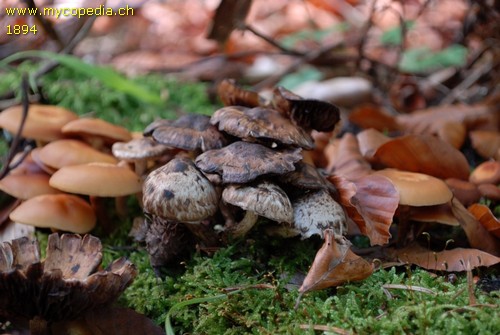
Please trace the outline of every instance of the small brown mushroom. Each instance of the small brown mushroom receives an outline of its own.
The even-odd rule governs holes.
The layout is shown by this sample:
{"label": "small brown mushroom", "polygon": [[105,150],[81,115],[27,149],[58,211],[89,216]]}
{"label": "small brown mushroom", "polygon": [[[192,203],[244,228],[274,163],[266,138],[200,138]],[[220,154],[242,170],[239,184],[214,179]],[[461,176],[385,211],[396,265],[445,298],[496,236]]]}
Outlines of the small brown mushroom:
{"label": "small brown mushroom", "polygon": [[216,127],[210,124],[210,117],[198,114],[187,114],[168,124],[159,126],[152,131],[152,137],[159,143],[172,147],[190,151],[194,151],[198,150],[205,151],[213,149],[217,149],[225,146],[228,142],[227,138],[222,133],[218,131]]}
{"label": "small brown mushroom", "polygon": [[70,232],[83,234],[89,232],[95,227],[96,221],[96,216],[91,206],[86,201],[79,197],[67,194],[48,194],[36,196],[23,202],[9,214],[12,221],[30,225],[42,228],[50,228]]}
{"label": "small brown mushroom", "polygon": [[278,185],[265,181],[254,185],[230,185],[225,188],[222,194],[222,198],[224,202],[232,205],[237,206],[246,211],[244,218],[233,226],[228,227],[228,233],[233,237],[237,237],[244,236],[254,225],[257,221],[259,215],[277,222],[283,222],[291,224],[293,221],[293,211],[291,202],[285,192]]}
{"label": "small brown mushroom", "polygon": [[132,139],[131,133],[125,128],[97,118],[80,118],[66,124],[62,129],[63,135],[81,138],[95,148],[99,150],[110,146],[114,143],[119,141],[126,142]]}
{"label": "small brown mushroom", "polygon": [[295,170],[294,162],[295,163],[302,159],[300,148],[294,149],[274,150],[259,144],[239,141],[231,144],[221,149],[214,150],[210,150],[198,156],[195,161],[197,167],[207,173],[216,173],[222,176],[223,183],[247,183],[262,175],[275,174],[281,174]]}
{"label": "small brown mushroom", "polygon": [[83,164],[94,162],[100,162],[113,164],[117,164],[117,159],[110,155],[97,150],[85,143],[77,140],[69,139],[63,139],[55,141],[49,143],[40,149],[38,153],[38,157],[43,164],[52,168],[58,169],[64,166]]}
{"label": "small brown mushroom", "polygon": [[487,161],[478,165],[472,172],[469,177],[469,181],[475,184],[486,184],[490,183],[492,184],[496,184],[500,183],[500,162],[494,161]]}
{"label": "small brown mushroom", "polygon": [[148,160],[151,160],[162,156],[175,149],[159,143],[148,137],[142,137],[144,138],[139,138],[126,142],[117,142],[112,145],[112,152],[115,157],[121,160],[134,163],[134,168],[137,175],[141,176],[146,172]]}
{"label": "small brown mushroom", "polygon": [[[28,113],[21,135],[23,137],[45,142],[49,142],[58,139],[63,138],[62,127],[69,122],[79,118],[76,114],[62,107],[47,105],[38,105],[34,104],[29,106]],[[23,106],[14,106],[3,110],[0,114],[0,127],[12,133],[17,133],[22,119]]]}
{"label": "small brown mushroom", "polygon": [[315,146],[312,137],[303,129],[295,125],[287,118],[275,110],[261,107],[251,108],[236,106],[231,106],[219,109],[213,115],[210,122],[214,125],[218,125],[218,129],[229,134],[250,142],[259,142],[268,143],[276,145],[275,141],[280,144],[298,146],[307,149],[311,149]]}
{"label": "small brown mushroom", "polygon": [[143,208],[146,213],[157,216],[164,220],[169,221],[183,222],[200,240],[208,246],[216,245],[218,240],[215,236],[215,232],[201,222],[208,219],[214,215],[217,211],[220,198],[220,191],[212,185],[196,167],[190,159],[182,157],[176,157],[166,164],[150,173],[144,181],[143,192]]}

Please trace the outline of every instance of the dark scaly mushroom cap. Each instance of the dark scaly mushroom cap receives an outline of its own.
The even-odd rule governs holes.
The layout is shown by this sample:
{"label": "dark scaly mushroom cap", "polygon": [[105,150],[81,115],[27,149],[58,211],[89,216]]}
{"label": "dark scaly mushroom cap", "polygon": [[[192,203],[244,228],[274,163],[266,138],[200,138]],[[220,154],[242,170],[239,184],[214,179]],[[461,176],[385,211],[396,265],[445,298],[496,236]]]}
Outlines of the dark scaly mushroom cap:
{"label": "dark scaly mushroom cap", "polygon": [[143,189],[143,200],[144,210],[149,213],[156,215],[166,220],[185,222],[199,222],[215,214],[217,210],[220,197],[220,193],[214,187],[196,167],[190,159],[177,157],[161,167],[151,172],[144,182]]}
{"label": "dark scaly mushroom cap", "polygon": [[78,235],[67,234],[60,236],[56,234],[51,234],[48,241],[47,256],[44,262],[40,261],[40,256],[38,243],[25,237],[0,245],[0,316],[31,319],[38,317],[48,321],[70,320],[83,315],[86,311],[107,305],[114,301],[134,279],[137,273],[134,265],[123,258],[116,260],[105,270],[97,271],[102,258],[100,241],[95,237],[88,235],[82,237]]}
{"label": "dark scaly mushroom cap", "polygon": [[210,124],[210,117],[205,115],[193,114],[187,114],[174,121],[169,125],[163,125],[156,128],[152,133],[152,137],[158,142],[165,145],[191,151],[199,149],[203,151],[220,148],[226,145],[228,142],[227,138],[214,126]]}
{"label": "dark scaly mushroom cap", "polygon": [[310,99],[304,99],[282,87],[277,87],[274,91],[273,105],[283,114],[289,116],[293,122],[307,130],[313,129],[318,131],[325,132],[332,131],[340,119],[340,110],[334,105],[325,101]]}
{"label": "dark scaly mushroom cap", "polygon": [[274,221],[292,223],[293,219],[293,211],[291,203],[285,192],[277,185],[266,181],[258,183],[254,186],[248,185],[230,185],[223,190],[222,198],[225,202],[239,207],[245,210],[250,211]]}
{"label": "dark scaly mushroom cap", "polygon": [[260,97],[258,93],[253,91],[244,89],[238,85],[236,83],[234,79],[224,79],[218,84],[217,89],[217,93],[222,102],[226,106],[238,106],[255,107],[260,106],[264,104],[263,98]]}
{"label": "dark scaly mushroom cap", "polygon": [[312,149],[314,146],[314,142],[311,136],[303,129],[295,125],[287,118],[275,110],[261,107],[251,108],[236,106],[220,108],[213,115],[210,122],[215,125],[218,125],[219,130],[223,131],[229,134],[250,142],[260,141],[265,142],[278,142],[287,145],[292,145],[301,147],[307,149]]}
{"label": "dark scaly mushroom cap", "polygon": [[152,133],[158,128],[162,126],[171,126],[171,124],[176,120],[164,119],[158,119],[156,120],[155,120],[148,125],[147,125],[143,131],[143,135],[146,136],[152,136]]}
{"label": "dark scaly mushroom cap", "polygon": [[121,160],[129,161],[133,161],[144,160],[150,158],[156,158],[161,156],[170,150],[174,150],[171,147],[161,144],[148,137],[139,138],[133,139],[127,142],[117,142],[112,145],[112,152],[115,157]]}
{"label": "dark scaly mushroom cap", "polygon": [[325,191],[323,190],[317,192],[311,193],[297,199],[292,203],[294,211],[294,230],[304,238],[308,238],[314,234],[323,237],[325,229],[332,229],[336,235],[343,235],[346,231],[346,216],[341,206]]}
{"label": "dark scaly mushroom cap", "polygon": [[207,151],[197,157],[195,163],[198,168],[207,173],[217,173],[221,175],[223,183],[246,183],[251,181],[262,175],[271,174],[282,174],[291,171],[295,169],[294,163],[302,159],[301,149],[274,150],[259,144],[239,141],[231,144],[221,149]]}
{"label": "dark scaly mushroom cap", "polygon": [[288,194],[292,193],[293,194],[297,193],[303,195],[305,190],[326,190],[336,197],[337,191],[334,185],[325,178],[313,165],[300,161],[295,164],[295,170],[282,175],[278,177],[279,182]]}

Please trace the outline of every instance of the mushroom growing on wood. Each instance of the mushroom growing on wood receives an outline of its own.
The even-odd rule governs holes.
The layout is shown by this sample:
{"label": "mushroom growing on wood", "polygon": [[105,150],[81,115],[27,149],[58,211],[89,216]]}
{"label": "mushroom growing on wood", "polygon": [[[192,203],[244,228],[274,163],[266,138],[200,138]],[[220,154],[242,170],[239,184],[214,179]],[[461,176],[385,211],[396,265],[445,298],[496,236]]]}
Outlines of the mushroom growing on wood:
{"label": "mushroom growing on wood", "polygon": [[6,243],[0,244],[0,317],[8,320],[25,322],[29,322],[31,334],[46,334],[52,322],[75,319],[90,311],[111,304],[131,284],[137,273],[134,265],[123,258],[114,261],[104,270],[98,270],[102,259],[102,248],[99,239],[90,235],[81,236],[68,234],[60,236],[53,234],[48,237],[47,251],[45,260],[41,261],[38,243],[25,237]]}
{"label": "mushroom growing on wood", "polygon": [[222,176],[222,183],[244,183],[249,182],[262,175],[273,174],[281,174],[295,170],[294,164],[302,159],[301,148],[293,149],[274,150],[256,143],[237,141],[221,149],[207,151],[197,157],[195,161],[197,167],[207,173],[216,173]]}

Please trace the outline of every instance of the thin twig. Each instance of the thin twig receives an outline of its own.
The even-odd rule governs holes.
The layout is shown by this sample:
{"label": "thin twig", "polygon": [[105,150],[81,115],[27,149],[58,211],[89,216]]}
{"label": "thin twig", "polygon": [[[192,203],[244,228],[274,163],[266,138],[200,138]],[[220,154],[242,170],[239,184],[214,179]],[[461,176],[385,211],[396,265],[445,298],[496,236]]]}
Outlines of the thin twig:
{"label": "thin twig", "polygon": [[[36,20],[40,23],[47,34],[49,36],[55,41],[56,41],[60,48],[64,48],[65,46],[62,40],[51,22],[47,20],[46,19],[43,15],[35,15],[35,20]],[[35,0],[24,0],[27,6],[38,14],[42,13],[38,13],[38,9],[34,1]]]}
{"label": "thin twig", "polygon": [[435,292],[427,288],[417,286],[400,284],[384,284],[383,286],[382,284],[382,289],[389,299],[392,299],[392,294],[387,290],[392,289],[397,289],[413,291],[429,294],[434,295],[438,295]]}
{"label": "thin twig", "polygon": [[251,25],[245,24],[243,28],[243,29],[248,31],[265,41],[269,44],[282,51],[283,53],[295,56],[297,56],[302,57],[306,55],[302,52],[288,48],[282,45],[270,37],[255,30]]}

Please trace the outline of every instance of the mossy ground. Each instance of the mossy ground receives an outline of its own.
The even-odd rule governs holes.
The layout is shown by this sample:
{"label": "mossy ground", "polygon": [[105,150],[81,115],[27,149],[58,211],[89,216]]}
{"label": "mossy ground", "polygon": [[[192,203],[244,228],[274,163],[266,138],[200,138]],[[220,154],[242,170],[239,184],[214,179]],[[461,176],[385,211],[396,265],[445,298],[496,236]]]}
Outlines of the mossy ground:
{"label": "mossy ground", "polygon": [[[157,277],[149,264],[148,257],[143,248],[128,237],[132,216],[141,214],[138,205],[131,199],[131,218],[116,224],[121,225],[112,236],[103,236],[98,230],[94,233],[103,239],[104,265],[121,256],[126,256],[136,264],[140,274],[119,300],[119,304],[130,307],[146,315],[164,327],[168,311],[174,307],[170,317],[175,334],[329,334],[338,331],[324,326],[334,327],[359,334],[500,334],[500,315],[498,306],[499,290],[488,294],[476,289],[477,306],[469,306],[466,276],[458,273],[454,282],[448,281],[448,273],[433,273],[417,268],[404,267],[379,270],[362,282],[347,284],[337,288],[308,293],[303,296],[298,307],[294,308],[298,295],[297,286],[291,283],[297,273],[306,273],[321,242],[317,240],[283,240],[267,238],[259,227],[244,240],[237,241],[211,255],[194,251],[191,256],[164,270],[161,277]],[[59,68],[42,78],[41,93],[47,103],[63,105],[81,114],[92,112],[97,116],[131,129],[139,131],[156,117],[169,118],[184,112],[211,113],[215,108],[206,97],[207,86],[203,84],[181,83],[156,75],[134,79],[156,93],[170,92],[164,107],[154,107],[108,89],[91,78],[84,78],[67,69]],[[19,71],[30,70],[30,65],[1,74],[0,91],[18,87]],[[384,291],[383,284],[400,284],[417,286],[431,289],[435,294],[400,289]],[[41,232],[36,235],[44,245],[47,233]],[[191,300],[193,304],[182,304]]]}

